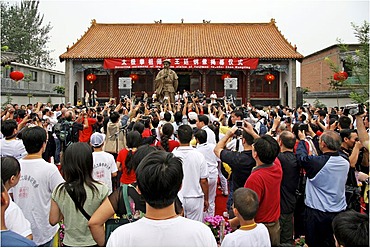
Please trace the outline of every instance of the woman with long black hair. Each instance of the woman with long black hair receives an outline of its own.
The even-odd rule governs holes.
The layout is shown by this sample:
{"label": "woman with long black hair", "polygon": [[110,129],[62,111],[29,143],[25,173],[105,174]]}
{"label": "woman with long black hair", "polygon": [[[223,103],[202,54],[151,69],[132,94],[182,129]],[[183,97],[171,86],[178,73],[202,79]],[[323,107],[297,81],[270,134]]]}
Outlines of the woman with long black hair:
{"label": "woman with long black hair", "polygon": [[122,173],[120,180],[121,185],[122,184],[129,184],[135,182],[136,182],[136,178],[135,171],[131,162],[132,157],[134,153],[135,153],[137,149],[142,143],[142,139],[141,134],[137,131],[132,131],[127,134],[126,142],[127,146],[127,148],[123,148],[119,153],[117,159],[117,167]]}
{"label": "woman with long black hair", "polygon": [[[65,182],[57,186],[53,192],[52,196],[49,220],[50,224],[54,225],[63,219],[65,226],[65,236],[63,242],[64,246],[97,246],[88,227],[88,219],[108,196],[108,190],[107,186],[92,179],[93,163],[93,159],[91,147],[86,143],[79,142],[71,144],[64,153],[62,163],[62,172],[64,176]],[[83,213],[85,210],[86,214]]]}
{"label": "woman with long black hair", "polygon": [[161,131],[161,142],[160,140],[157,144],[158,147],[162,147],[165,151],[170,152],[172,152],[174,149],[175,148],[180,146],[180,144],[178,141],[171,139],[174,133],[174,128],[172,124],[170,123],[166,123],[162,126]]}

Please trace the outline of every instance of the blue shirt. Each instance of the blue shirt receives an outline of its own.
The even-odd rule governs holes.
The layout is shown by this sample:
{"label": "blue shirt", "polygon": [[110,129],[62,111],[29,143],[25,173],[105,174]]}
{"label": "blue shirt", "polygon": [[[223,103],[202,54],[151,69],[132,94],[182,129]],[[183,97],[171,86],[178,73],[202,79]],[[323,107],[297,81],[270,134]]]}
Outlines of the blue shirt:
{"label": "blue shirt", "polygon": [[36,245],[33,241],[26,238],[14,232],[9,230],[4,230],[6,231],[1,231],[1,247],[36,247]]}
{"label": "blue shirt", "polygon": [[325,212],[339,212],[345,210],[347,206],[345,195],[345,186],[350,165],[347,157],[341,155],[337,152],[328,152],[318,156],[308,156],[304,141],[300,141],[297,148],[296,154],[299,161],[306,171],[307,178],[306,187],[306,196],[305,203],[308,207]]}

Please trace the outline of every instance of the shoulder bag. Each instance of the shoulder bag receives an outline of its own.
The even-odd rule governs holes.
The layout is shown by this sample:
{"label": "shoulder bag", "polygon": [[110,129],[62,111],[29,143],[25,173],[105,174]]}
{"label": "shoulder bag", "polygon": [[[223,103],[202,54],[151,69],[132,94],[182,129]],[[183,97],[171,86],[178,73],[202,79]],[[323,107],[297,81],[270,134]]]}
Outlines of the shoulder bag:
{"label": "shoulder bag", "polygon": [[126,214],[124,215],[120,218],[108,219],[105,223],[105,241],[107,242],[112,232],[118,227],[122,225],[136,221],[138,219],[135,219],[131,211],[129,199],[128,194],[128,185],[123,183],[122,188],[122,193],[125,206],[126,210]]}
{"label": "shoulder bag", "polygon": [[67,192],[74,202],[77,207],[87,220],[89,221],[91,217],[83,208],[80,204],[78,204],[77,200],[74,193],[73,193],[69,187],[65,187],[65,188]]}

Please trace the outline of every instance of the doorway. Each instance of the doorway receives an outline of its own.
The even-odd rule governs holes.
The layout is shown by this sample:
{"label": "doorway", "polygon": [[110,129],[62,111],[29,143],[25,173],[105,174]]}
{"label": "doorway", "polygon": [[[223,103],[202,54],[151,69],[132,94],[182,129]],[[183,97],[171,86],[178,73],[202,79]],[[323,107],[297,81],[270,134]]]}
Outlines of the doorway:
{"label": "doorway", "polygon": [[182,93],[184,89],[188,91],[190,91],[190,75],[178,75],[178,87],[177,92],[178,90],[181,94]]}
{"label": "doorway", "polygon": [[284,90],[285,90],[284,94],[285,92],[284,96],[285,100],[284,98],[284,106],[288,106],[288,100],[289,94],[288,85],[286,81],[284,84]]}
{"label": "doorway", "polygon": [[74,87],[74,96],[73,105],[77,106],[75,105],[77,105],[77,101],[79,97],[78,96],[78,82],[75,82]]}

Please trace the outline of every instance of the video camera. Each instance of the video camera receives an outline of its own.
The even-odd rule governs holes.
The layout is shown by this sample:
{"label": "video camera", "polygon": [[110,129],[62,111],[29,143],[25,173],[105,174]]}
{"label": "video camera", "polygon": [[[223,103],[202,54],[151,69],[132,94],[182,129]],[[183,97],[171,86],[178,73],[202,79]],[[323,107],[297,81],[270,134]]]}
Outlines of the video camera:
{"label": "video camera", "polygon": [[281,121],[285,121],[287,123],[291,123],[292,122],[291,117],[287,116],[283,116],[281,119]]}
{"label": "video camera", "polygon": [[235,133],[235,136],[239,137],[240,135],[241,137],[244,125],[244,122],[240,120],[237,120],[235,123],[236,127],[238,128]]}
{"label": "video camera", "polygon": [[344,113],[347,113],[351,115],[360,115],[364,113],[364,106],[361,102],[361,104],[349,104],[345,105],[344,109]]}

